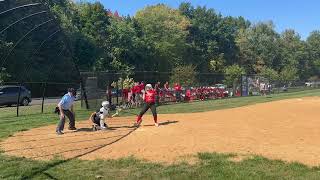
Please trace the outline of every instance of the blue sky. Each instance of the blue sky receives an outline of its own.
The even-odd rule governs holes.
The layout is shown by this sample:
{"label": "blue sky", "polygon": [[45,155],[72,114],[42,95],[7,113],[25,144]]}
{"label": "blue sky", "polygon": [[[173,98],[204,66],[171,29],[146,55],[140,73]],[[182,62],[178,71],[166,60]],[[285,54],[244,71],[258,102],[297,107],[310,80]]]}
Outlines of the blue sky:
{"label": "blue sky", "polygon": [[[107,9],[116,10],[122,15],[134,15],[136,11],[148,5],[151,5],[159,3],[163,3],[173,7],[178,7],[181,2],[189,2],[196,6],[206,6],[214,9],[218,12],[221,12],[224,16],[228,15],[235,16],[242,16],[253,22],[265,21],[272,20],[274,23],[278,32],[281,32],[285,29],[291,28],[297,31],[303,39],[306,39],[311,31],[316,30],[320,30],[320,0],[244,0],[99,0]],[[92,2],[96,0],[88,0]]]}

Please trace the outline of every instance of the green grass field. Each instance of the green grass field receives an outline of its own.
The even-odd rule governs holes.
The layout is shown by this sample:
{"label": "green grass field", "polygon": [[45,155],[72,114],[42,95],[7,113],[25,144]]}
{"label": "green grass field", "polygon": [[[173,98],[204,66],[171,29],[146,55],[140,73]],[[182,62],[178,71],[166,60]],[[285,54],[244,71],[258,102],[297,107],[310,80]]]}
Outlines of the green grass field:
{"label": "green grass field", "polygon": [[[183,163],[172,165],[166,165],[142,161],[129,157],[125,159],[113,160],[105,160],[85,161],[74,159],[65,161],[57,158],[51,161],[36,161],[23,158],[9,157],[0,152],[0,179],[66,179],[70,180],[75,179],[170,179],[320,179],[320,167],[310,168],[304,165],[297,163],[286,163],[282,161],[272,160],[257,156],[253,158],[239,162],[228,161],[235,155],[229,154],[203,153],[198,154],[199,163],[192,165]],[[200,102],[178,104],[159,106],[158,113],[174,113],[197,112],[230,108],[284,99],[308,96],[320,96],[320,90],[308,90],[304,91],[278,94],[266,97],[260,97],[262,96],[225,99]],[[23,115],[19,118],[1,112],[0,119],[0,140],[12,135],[15,132],[27,130],[31,128],[57,123],[57,115],[47,112],[49,113]],[[90,112],[82,109],[77,104],[76,116],[76,120],[87,119]],[[137,113],[139,110],[130,110],[129,113]],[[122,115],[132,115],[123,111]],[[32,111],[33,107],[29,107],[28,111]]]}

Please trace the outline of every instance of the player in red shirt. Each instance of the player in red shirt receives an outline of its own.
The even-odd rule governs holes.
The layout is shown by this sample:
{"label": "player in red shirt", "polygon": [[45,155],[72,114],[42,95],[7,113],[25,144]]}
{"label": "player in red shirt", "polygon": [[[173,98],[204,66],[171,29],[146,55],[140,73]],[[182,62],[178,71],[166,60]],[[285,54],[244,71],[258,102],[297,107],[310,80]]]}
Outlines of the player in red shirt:
{"label": "player in red shirt", "polygon": [[135,84],[131,89],[132,96],[135,106],[138,107],[140,99],[139,94],[139,93],[141,90],[140,91],[140,86],[138,82],[135,83]]}
{"label": "player in red shirt", "polygon": [[135,126],[139,126],[140,125],[142,121],[142,117],[150,107],[151,110],[153,115],[155,126],[159,126],[157,122],[157,115],[155,101],[156,103],[156,91],[153,89],[151,84],[147,84],[145,88],[146,88],[146,92],[145,90],[143,97],[144,97],[145,104],[142,109],[137,118],[137,120],[135,124]]}
{"label": "player in red shirt", "polygon": [[142,94],[143,96],[142,91],[144,91],[144,84],[143,80],[140,84],[139,82],[136,89],[137,93],[136,91],[136,102],[138,107],[140,107],[142,103],[143,100],[141,99],[143,99]]}
{"label": "player in red shirt", "polygon": [[176,102],[180,102],[181,101],[181,97],[182,87],[177,83],[175,83],[174,88],[176,96]]}
{"label": "player in red shirt", "polygon": [[186,91],[185,97],[185,101],[190,102],[191,98],[191,91],[192,90],[188,89]]}
{"label": "player in red shirt", "polygon": [[139,93],[142,93],[142,90],[144,90],[145,85],[143,81],[142,81],[139,86],[140,90]]}

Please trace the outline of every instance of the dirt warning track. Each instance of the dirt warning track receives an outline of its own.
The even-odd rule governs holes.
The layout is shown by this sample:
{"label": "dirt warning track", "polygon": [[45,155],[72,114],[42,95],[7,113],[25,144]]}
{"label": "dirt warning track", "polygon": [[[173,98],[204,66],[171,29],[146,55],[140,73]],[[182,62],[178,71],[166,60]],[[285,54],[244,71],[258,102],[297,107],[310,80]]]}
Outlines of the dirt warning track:
{"label": "dirt warning track", "polygon": [[66,131],[66,135],[60,136],[55,135],[55,126],[42,127],[18,133],[0,143],[0,147],[9,155],[45,160],[58,156],[65,158],[77,158],[89,160],[100,159],[116,159],[131,156],[142,159],[158,162],[173,163],[201,152],[211,152],[234,153],[245,155],[257,154],[273,159],[280,159],[288,161],[297,161],[311,166],[320,164],[320,97],[315,97],[285,100],[231,109],[200,113],[182,114],[159,114],[160,127],[154,127],[151,116],[146,116],[141,127],[137,129],[132,127],[135,117],[114,118],[108,122],[113,130],[92,132],[87,122],[76,123],[79,130],[76,132]]}

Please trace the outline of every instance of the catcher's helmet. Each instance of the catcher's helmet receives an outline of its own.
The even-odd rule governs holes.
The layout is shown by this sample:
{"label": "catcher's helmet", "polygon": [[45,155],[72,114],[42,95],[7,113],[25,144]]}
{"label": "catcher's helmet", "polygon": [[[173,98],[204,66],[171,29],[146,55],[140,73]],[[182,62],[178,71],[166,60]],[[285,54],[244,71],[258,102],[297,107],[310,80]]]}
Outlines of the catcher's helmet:
{"label": "catcher's helmet", "polygon": [[109,107],[109,102],[107,101],[103,101],[101,105],[106,108]]}

